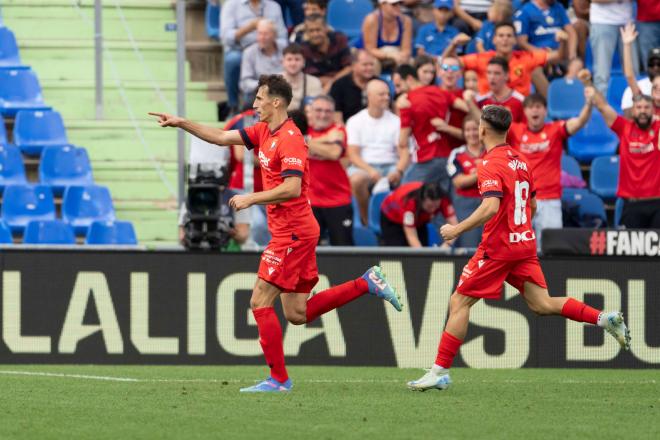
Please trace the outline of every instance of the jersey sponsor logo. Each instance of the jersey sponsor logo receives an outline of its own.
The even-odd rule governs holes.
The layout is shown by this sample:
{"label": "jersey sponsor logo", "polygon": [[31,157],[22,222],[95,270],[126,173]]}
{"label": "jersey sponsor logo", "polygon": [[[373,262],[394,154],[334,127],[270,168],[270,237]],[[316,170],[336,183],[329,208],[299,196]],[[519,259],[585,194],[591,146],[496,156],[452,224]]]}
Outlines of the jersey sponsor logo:
{"label": "jersey sponsor logo", "polygon": [[652,142],[645,143],[643,142],[635,142],[631,141],[629,144],[629,149],[630,153],[637,154],[643,154],[648,153],[653,151],[654,147]]}
{"label": "jersey sponsor logo", "polygon": [[478,267],[480,268],[485,264],[485,260],[482,259],[478,261]]}
{"label": "jersey sponsor logo", "polygon": [[509,235],[509,239],[510,243],[515,243],[531,241],[535,239],[535,235],[534,231],[530,230],[528,230],[521,233],[515,232],[511,232]]}
{"label": "jersey sponsor logo", "polygon": [[303,163],[302,159],[296,157],[286,157],[282,160],[286,165],[290,165],[296,167],[301,167],[302,169]]}
{"label": "jersey sponsor logo", "polygon": [[516,159],[512,159],[508,164],[508,165],[514,172],[518,169],[523,169],[521,170],[527,171],[527,164]]}
{"label": "jersey sponsor logo", "polygon": [[487,179],[482,182],[481,186],[484,191],[490,187],[499,188],[499,182],[496,180],[491,179]]}
{"label": "jersey sponsor logo", "polygon": [[551,141],[547,140],[543,142],[533,143],[521,143],[520,148],[522,152],[527,153],[533,153],[541,151],[546,150],[549,148],[550,142]]}
{"label": "jersey sponsor logo", "polygon": [[270,159],[260,150],[258,155],[260,163],[262,167],[268,170],[270,170],[269,165]]}

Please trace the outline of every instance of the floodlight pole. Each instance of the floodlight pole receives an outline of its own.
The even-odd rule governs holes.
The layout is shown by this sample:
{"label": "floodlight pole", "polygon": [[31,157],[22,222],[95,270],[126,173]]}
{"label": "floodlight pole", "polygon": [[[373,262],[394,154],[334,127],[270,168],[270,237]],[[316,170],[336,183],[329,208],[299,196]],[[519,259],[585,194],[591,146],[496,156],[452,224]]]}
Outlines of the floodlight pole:
{"label": "floodlight pole", "polygon": [[97,120],[103,119],[103,46],[102,23],[102,0],[95,0],[94,41],[95,39],[95,115]]}
{"label": "floodlight pole", "polygon": [[[186,63],[185,28],[186,4],[185,0],[177,0],[176,7],[177,31],[177,115],[184,118],[186,111],[185,106],[185,61]],[[179,128],[177,131],[178,161],[178,207],[185,201],[185,187],[184,182],[186,174],[185,169],[185,132]]]}

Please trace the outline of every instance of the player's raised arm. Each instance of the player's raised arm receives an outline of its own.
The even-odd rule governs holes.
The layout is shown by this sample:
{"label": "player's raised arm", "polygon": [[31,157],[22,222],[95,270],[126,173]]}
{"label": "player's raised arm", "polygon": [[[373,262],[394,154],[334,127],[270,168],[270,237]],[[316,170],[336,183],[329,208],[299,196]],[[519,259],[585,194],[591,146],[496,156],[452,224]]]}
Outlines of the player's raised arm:
{"label": "player's raised arm", "polygon": [[225,130],[213,127],[206,126],[177,116],[164,113],[152,112],[148,112],[149,115],[158,117],[158,122],[161,127],[171,127],[180,128],[197,137],[211,143],[222,146],[241,145],[246,144],[240,135],[238,130]]}

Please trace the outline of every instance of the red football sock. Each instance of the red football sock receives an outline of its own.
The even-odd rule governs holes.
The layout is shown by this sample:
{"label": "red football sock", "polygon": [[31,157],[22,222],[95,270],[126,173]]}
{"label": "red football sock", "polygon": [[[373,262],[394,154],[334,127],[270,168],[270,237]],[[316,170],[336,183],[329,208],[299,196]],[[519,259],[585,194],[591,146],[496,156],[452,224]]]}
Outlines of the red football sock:
{"label": "red football sock", "polygon": [[438,349],[438,353],[436,359],[435,364],[447,369],[451,367],[453,360],[457,353],[463,341],[457,338],[451,334],[445,331],[442,335]]}
{"label": "red football sock", "polygon": [[307,323],[311,322],[323,314],[331,310],[338,308],[351,301],[368,292],[368,282],[362,278],[357,279],[332,287],[316,294],[309,299],[306,304],[306,317]]}
{"label": "red football sock", "polygon": [[260,338],[259,339],[262,349],[271,372],[271,377],[279,382],[285,382],[288,378],[288,374],[285,365],[282,337],[283,338],[281,326],[273,307],[257,308],[252,311],[257,323]]}
{"label": "red football sock", "polygon": [[569,297],[562,308],[561,315],[569,319],[580,322],[585,322],[597,325],[598,317],[601,312],[579,301]]}

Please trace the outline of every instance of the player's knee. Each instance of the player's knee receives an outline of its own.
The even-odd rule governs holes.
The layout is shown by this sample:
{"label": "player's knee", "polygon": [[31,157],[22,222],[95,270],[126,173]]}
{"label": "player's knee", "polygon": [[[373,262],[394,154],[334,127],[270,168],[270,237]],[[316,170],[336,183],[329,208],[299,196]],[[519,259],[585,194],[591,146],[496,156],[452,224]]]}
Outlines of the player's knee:
{"label": "player's knee", "polygon": [[305,310],[297,309],[292,310],[290,309],[284,309],[284,314],[287,321],[294,325],[304,325],[307,321],[306,312]]}

